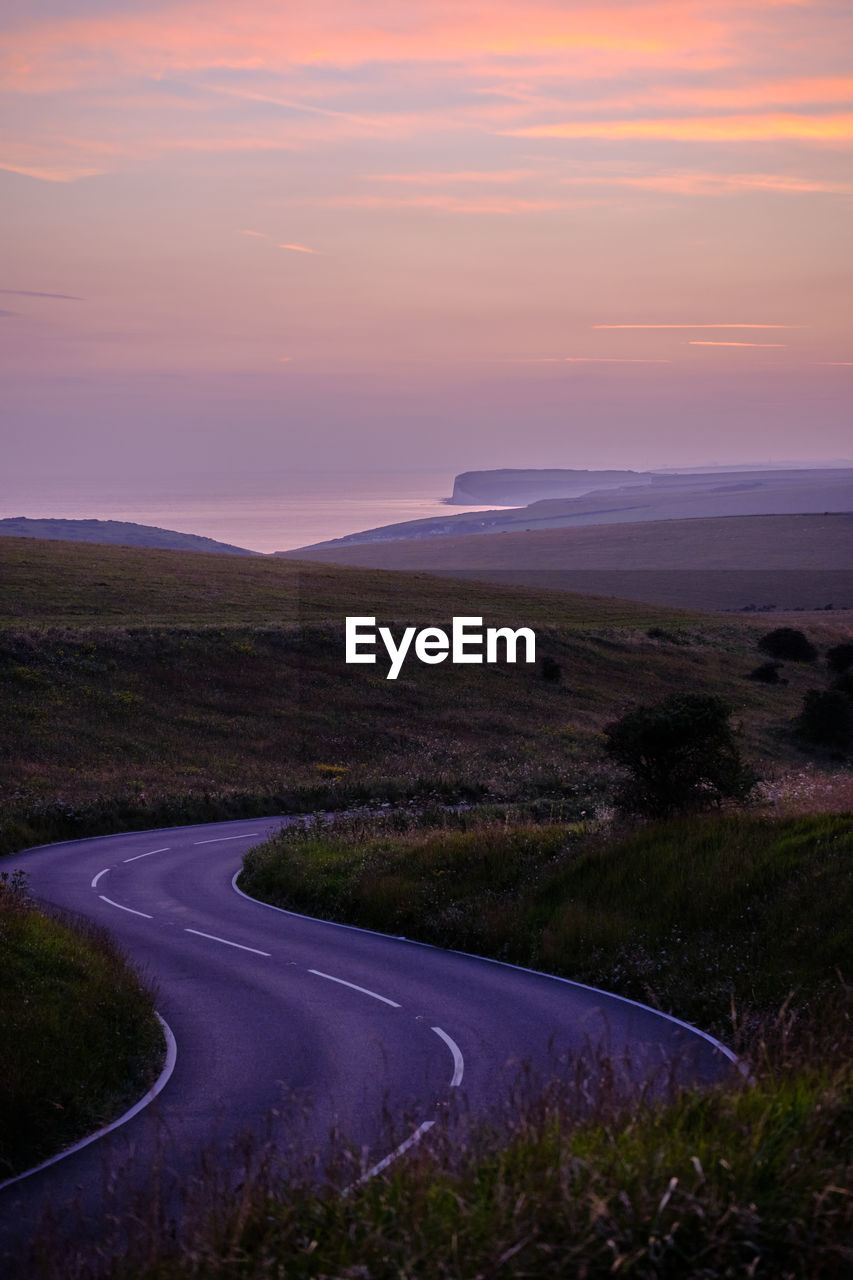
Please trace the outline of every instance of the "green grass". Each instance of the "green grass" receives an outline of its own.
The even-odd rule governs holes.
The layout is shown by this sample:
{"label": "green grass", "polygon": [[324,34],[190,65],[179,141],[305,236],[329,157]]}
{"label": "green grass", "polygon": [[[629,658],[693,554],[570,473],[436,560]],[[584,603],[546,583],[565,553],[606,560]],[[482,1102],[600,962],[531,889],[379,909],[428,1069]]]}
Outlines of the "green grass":
{"label": "green grass", "polygon": [[[806,691],[822,673],[791,663],[786,684],[766,686],[744,678],[757,662],[755,625],[589,597],[464,584],[415,575],[336,569],[271,560],[0,538],[0,567],[7,590],[0,618],[0,850],[109,830],[388,800],[523,799],[544,795],[579,799],[578,809],[602,802],[613,783],[602,754],[601,728],[629,707],[687,688],[727,696],[744,728],[746,751],[768,768],[789,769],[805,758],[788,732]],[[345,666],[341,617],[373,612],[380,621],[448,623],[453,615],[474,610],[489,624],[535,625],[540,651],[562,667],[561,681],[545,681],[534,668],[407,665],[398,681],[386,681],[384,667]],[[808,628],[819,644],[835,643],[846,634],[836,623]]]}
{"label": "green grass", "polygon": [[29,900],[20,874],[0,874],[0,936],[3,945],[0,972],[0,1181],[35,1164],[111,1120],[139,1098],[156,1077],[162,1058],[164,1037],[154,1016],[153,991],[143,984],[106,932],[86,924],[43,914]]}
{"label": "green grass", "polygon": [[475,813],[435,816],[432,825],[400,816],[345,819],[286,829],[246,855],[239,885],[251,894],[281,906],[558,973],[653,1004],[730,1037],[733,1007],[741,1020],[777,1007],[794,991],[798,1008],[821,996],[853,967],[853,815],[823,815],[779,820],[751,815],[711,815],[651,825],[607,840],[593,825],[484,820]]}

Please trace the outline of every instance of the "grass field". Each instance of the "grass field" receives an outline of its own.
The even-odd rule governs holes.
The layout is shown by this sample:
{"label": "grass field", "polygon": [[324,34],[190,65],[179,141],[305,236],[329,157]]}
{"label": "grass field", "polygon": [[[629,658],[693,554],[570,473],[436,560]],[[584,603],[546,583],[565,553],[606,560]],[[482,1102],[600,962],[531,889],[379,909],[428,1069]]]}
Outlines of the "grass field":
{"label": "grass field", "polygon": [[741,610],[747,607],[814,610],[828,605],[853,610],[853,513],[739,516],[654,521],[369,543],[287,554],[321,563],[435,573],[510,586],[521,585],[649,601],[686,608]]}
{"label": "grass field", "polygon": [[164,1051],[163,1036],[154,1014],[154,998],[105,931],[86,924],[43,914],[29,899],[21,876],[0,875],[0,929],[4,959],[0,969],[0,1181],[28,1168],[113,1119],[138,1099],[157,1077]]}
{"label": "grass field", "polygon": [[[580,809],[606,802],[613,778],[601,751],[601,726],[630,706],[659,699],[684,687],[728,696],[750,752],[769,770],[792,770],[807,760],[788,732],[806,688],[826,682],[818,664],[787,664],[785,684],[763,685],[744,679],[758,661],[756,625],[621,601],[453,582],[429,577],[197,554],[2,539],[0,565],[6,589],[0,627],[0,849],[129,827],[385,800],[559,797]],[[542,680],[540,667],[406,666],[398,681],[386,681],[383,667],[345,666],[340,619],[349,612],[375,614],[380,622],[448,624],[454,614],[480,614],[488,624],[534,625],[541,657],[550,656],[563,671],[559,681]],[[847,634],[841,621],[824,614],[807,629],[823,648]]]}

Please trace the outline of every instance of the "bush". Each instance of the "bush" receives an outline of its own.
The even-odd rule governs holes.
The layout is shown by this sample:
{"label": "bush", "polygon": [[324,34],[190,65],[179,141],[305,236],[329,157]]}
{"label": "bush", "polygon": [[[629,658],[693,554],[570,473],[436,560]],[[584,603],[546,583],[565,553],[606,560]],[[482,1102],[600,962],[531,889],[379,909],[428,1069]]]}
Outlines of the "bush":
{"label": "bush", "polygon": [[815,647],[802,632],[793,628],[783,627],[767,633],[758,640],[758,649],[776,659],[804,662],[814,661],[818,655]]}
{"label": "bush", "polygon": [[725,799],[744,801],[758,778],[742,760],[734,731],[729,724],[730,706],[716,694],[675,694],[656,706],[641,706],[605,727],[606,753],[632,775],[616,797],[621,807],[650,816],[665,816],[676,812],[695,811],[718,805]]}
{"label": "bush", "polygon": [[805,694],[802,710],[795,723],[797,732],[804,738],[819,745],[842,749],[853,743],[853,703],[848,695],[839,690],[812,690]]}
{"label": "bush", "polygon": [[831,670],[835,673],[840,675],[848,671],[853,665],[853,642],[845,642],[837,645],[827,651],[826,660]]}
{"label": "bush", "polygon": [[787,681],[783,681],[779,675],[780,663],[774,661],[770,661],[760,665],[747,674],[747,678],[756,681],[771,684],[787,683]]}
{"label": "bush", "polygon": [[542,658],[540,673],[543,680],[551,682],[559,682],[562,674],[562,667],[551,655],[547,655]]}

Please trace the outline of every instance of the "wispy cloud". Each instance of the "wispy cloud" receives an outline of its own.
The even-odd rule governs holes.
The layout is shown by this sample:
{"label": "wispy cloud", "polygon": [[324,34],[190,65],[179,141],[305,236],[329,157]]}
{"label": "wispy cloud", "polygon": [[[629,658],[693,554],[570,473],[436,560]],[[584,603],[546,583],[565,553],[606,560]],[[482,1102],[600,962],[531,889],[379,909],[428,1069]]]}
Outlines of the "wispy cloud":
{"label": "wispy cloud", "polygon": [[257,231],[245,229],[240,229],[237,234],[249,237],[254,237],[258,238],[269,239],[269,237],[263,233]]}
{"label": "wispy cloud", "polygon": [[732,341],[712,340],[688,340],[688,345],[739,347],[787,347],[788,344],[778,343],[756,343]]}
{"label": "wispy cloud", "polygon": [[667,173],[650,173],[642,175],[617,174],[598,174],[574,175],[562,178],[561,183],[574,186],[616,186],[694,196],[728,196],[752,192],[768,191],[789,194],[807,194],[822,193],[848,196],[853,195],[853,183],[849,182],[771,173],[730,173],[706,171],[679,171]]}
{"label": "wispy cloud", "polygon": [[562,356],[558,357],[543,357],[515,358],[509,363],[536,364],[557,364],[561,363],[580,364],[592,363],[599,364],[668,364],[672,362],[667,359],[651,358],[604,357],[596,356]]}
{"label": "wispy cloud", "polygon": [[659,140],[723,142],[788,140],[826,142],[845,142],[853,139],[853,114],[834,114],[799,115],[791,113],[757,113],[745,115],[649,117],[644,119],[599,119],[571,120],[498,131],[506,135],[526,138],[640,140]]}
{"label": "wispy cloud", "polygon": [[281,249],[289,250],[295,252],[319,256],[324,256],[322,251],[310,247],[295,243],[280,243],[277,247]]}
{"label": "wispy cloud", "polygon": [[54,165],[34,166],[5,162],[0,164],[0,171],[14,173],[40,181],[56,183],[73,183],[85,178],[99,176],[106,171],[102,168],[97,168],[82,166],[70,166],[61,162]]}
{"label": "wispy cloud", "polygon": [[732,322],[695,323],[691,322],[663,323],[630,323],[596,324],[591,327],[597,330],[632,329],[790,329],[802,327],[796,325],[773,323],[754,323]]}
{"label": "wispy cloud", "polygon": [[509,184],[538,176],[541,171],[529,169],[507,169],[503,170],[479,170],[433,171],[372,174],[368,176],[369,180],[390,183],[425,185],[450,185],[457,183]]}
{"label": "wispy cloud", "polygon": [[38,298],[67,300],[80,301],[85,301],[84,298],[73,295],[35,291],[0,288],[0,294]]}

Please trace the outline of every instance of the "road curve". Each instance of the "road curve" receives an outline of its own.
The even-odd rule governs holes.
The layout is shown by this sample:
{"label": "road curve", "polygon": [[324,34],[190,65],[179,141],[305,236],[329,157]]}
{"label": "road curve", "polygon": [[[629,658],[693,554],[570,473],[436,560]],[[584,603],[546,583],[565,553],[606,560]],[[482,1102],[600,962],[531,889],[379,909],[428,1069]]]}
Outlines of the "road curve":
{"label": "road curve", "polygon": [[[47,1206],[56,1221],[81,1223],[94,1245],[105,1212],[120,1212],[122,1195],[157,1161],[178,1181],[190,1177],[199,1151],[250,1131],[282,1142],[325,1144],[332,1128],[344,1132],[364,1153],[356,1175],[370,1173],[431,1127],[450,1098],[464,1096],[467,1105],[477,1110],[503,1097],[522,1063],[550,1077],[566,1057],[601,1043],[617,1058],[627,1051],[637,1075],[677,1059],[682,1077],[709,1082],[733,1070],[729,1052],[705,1035],[632,1002],[533,972],[269,908],[235,891],[232,881],[244,852],[288,821],[277,818],[138,832],[47,846],[10,857],[8,867],[25,869],[34,896],[106,925],[157,986],[159,1011],[173,1031],[178,1049],[174,1072],[158,1100],[105,1138],[0,1191],[0,1259],[14,1275]],[[388,1115],[397,1131],[388,1138]]]}

